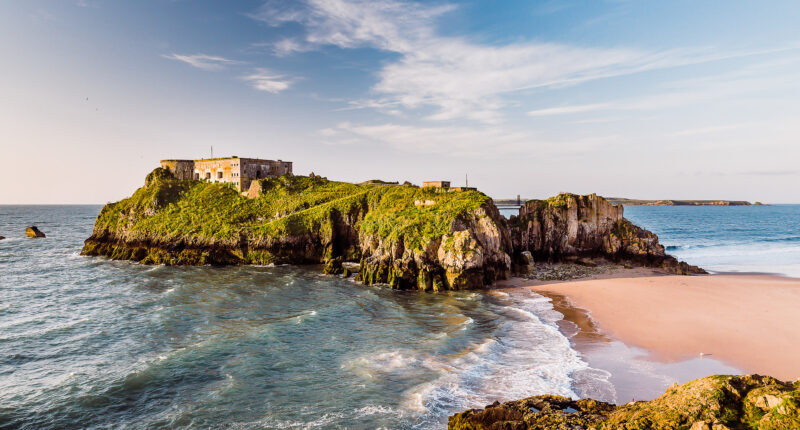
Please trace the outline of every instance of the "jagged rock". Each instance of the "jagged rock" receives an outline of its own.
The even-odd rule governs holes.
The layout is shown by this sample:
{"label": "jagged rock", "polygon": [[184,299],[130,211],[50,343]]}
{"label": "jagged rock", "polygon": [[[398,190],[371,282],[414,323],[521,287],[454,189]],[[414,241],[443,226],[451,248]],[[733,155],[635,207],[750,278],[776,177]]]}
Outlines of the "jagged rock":
{"label": "jagged rock", "polygon": [[2,240],[6,238],[4,236],[0,236],[0,240]]}
{"label": "jagged rock", "polygon": [[35,226],[30,226],[26,228],[26,235],[27,237],[36,238],[44,238],[47,236],[42,232]]}
{"label": "jagged rock", "polygon": [[525,250],[521,252],[521,255],[523,264],[527,265],[531,265],[535,263],[535,260],[530,251],[526,250]]}
{"label": "jagged rock", "polygon": [[344,270],[342,266],[342,258],[336,258],[329,260],[326,264],[323,269],[323,273],[331,275],[337,275],[343,273]]}
{"label": "jagged rock", "polygon": [[800,429],[800,384],[791,384],[769,377],[757,375],[733,376],[718,375],[695,380],[679,386],[670,387],[663,395],[654,400],[633,402],[618,406],[589,399],[575,401],[562,397],[545,395],[504,403],[497,402],[482,409],[472,409],[449,417],[448,428],[454,430],[512,429],[517,430],[543,430],[547,429],[596,430],[628,429],[645,430],[676,429],[705,430],[754,429]]}
{"label": "jagged rock", "polygon": [[509,223],[513,244],[519,260],[525,261],[520,252],[529,251],[536,260],[558,261],[591,262],[590,258],[599,257],[616,262],[631,262],[641,265],[662,268],[673,273],[684,274],[706,273],[701,269],[679,261],[666,254],[656,235],[633,224],[623,217],[624,206],[616,206],[595,194],[581,196],[567,193],[545,200],[529,200],[521,207],[519,216],[513,217]]}

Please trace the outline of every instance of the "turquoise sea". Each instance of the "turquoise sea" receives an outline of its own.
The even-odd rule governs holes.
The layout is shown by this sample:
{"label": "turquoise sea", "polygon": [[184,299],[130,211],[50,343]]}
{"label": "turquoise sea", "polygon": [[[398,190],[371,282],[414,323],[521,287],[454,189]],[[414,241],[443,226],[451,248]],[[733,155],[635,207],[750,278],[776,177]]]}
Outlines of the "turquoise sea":
{"label": "turquoise sea", "polygon": [[[0,267],[0,428],[56,429],[69,428],[443,428],[448,415],[466,408],[543,393],[593,397],[610,401],[624,401],[607,366],[587,362],[572,346],[549,299],[532,293],[467,292],[444,294],[400,292],[320,275],[320,267],[175,267],[149,266],[79,256],[83,240],[88,237],[100,206],[0,206]],[[626,215],[635,222],[657,232],[673,254],[714,270],[760,271],[768,266],[778,273],[793,274],[800,262],[800,205],[751,208],[626,208]],[[33,223],[49,236],[45,239],[25,239],[24,227]]]}

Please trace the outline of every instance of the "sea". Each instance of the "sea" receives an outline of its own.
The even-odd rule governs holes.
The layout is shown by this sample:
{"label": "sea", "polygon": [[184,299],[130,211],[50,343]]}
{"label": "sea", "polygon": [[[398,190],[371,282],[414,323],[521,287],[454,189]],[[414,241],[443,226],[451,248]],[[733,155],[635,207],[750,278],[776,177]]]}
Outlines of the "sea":
{"label": "sea", "polygon": [[[619,402],[633,396],[614,383],[619,351],[607,352],[605,359],[590,359],[578,352],[550,298],[530,292],[489,291],[438,293],[402,292],[379,286],[364,287],[350,280],[321,275],[319,266],[241,267],[177,267],[151,266],[78,255],[102,206],[0,206],[0,280],[0,429],[136,428],[424,429],[445,428],[448,416],[464,409],[546,393]],[[759,207],[629,207],[624,212],[634,222],[657,233],[670,252],[694,264],[719,272],[767,272],[800,277],[800,204]],[[630,380],[641,374],[667,382],[669,368],[639,365]],[[37,225],[48,238],[31,240],[23,235],[27,225]]]}

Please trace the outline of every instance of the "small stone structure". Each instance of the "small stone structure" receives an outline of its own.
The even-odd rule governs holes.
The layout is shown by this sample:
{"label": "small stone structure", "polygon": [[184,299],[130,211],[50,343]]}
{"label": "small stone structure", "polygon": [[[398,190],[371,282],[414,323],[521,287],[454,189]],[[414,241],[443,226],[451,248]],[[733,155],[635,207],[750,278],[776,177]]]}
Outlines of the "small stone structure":
{"label": "small stone structure", "polygon": [[436,188],[450,188],[450,182],[448,181],[425,181],[422,183],[422,187],[425,188],[431,187]]}
{"label": "small stone structure", "polygon": [[270,160],[232,156],[225,158],[215,158],[191,160],[179,160],[175,159],[161,160],[161,167],[169,170],[179,179],[187,179],[204,180],[217,183],[232,183],[239,192],[245,192],[249,190],[252,181],[263,178],[280,176],[292,173],[292,162],[277,160]]}

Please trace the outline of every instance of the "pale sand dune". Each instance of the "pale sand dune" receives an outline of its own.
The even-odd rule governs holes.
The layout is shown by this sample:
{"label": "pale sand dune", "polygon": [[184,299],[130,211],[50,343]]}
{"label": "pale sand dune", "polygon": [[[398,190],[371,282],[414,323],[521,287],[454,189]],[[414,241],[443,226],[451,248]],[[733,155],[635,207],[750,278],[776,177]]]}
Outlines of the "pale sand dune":
{"label": "pale sand dune", "polygon": [[576,307],[586,309],[601,329],[621,341],[647,349],[658,359],[673,361],[696,357],[703,353],[748,372],[766,374],[788,380],[800,379],[800,280],[766,275],[654,276],[637,277],[643,274],[638,271],[628,278],[582,280],[547,284],[517,280],[515,284],[535,291],[566,296]]}

